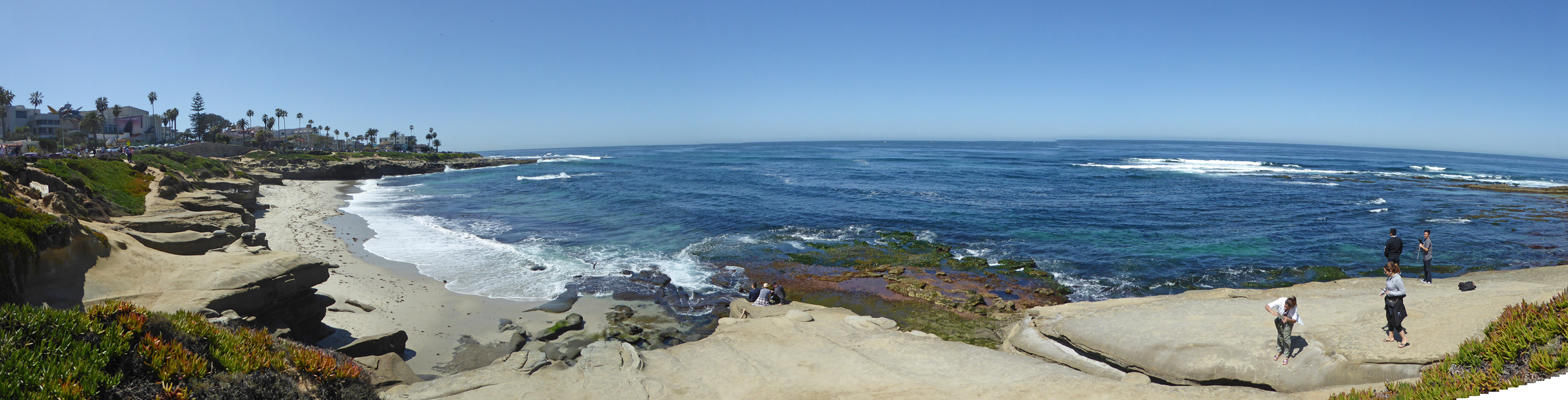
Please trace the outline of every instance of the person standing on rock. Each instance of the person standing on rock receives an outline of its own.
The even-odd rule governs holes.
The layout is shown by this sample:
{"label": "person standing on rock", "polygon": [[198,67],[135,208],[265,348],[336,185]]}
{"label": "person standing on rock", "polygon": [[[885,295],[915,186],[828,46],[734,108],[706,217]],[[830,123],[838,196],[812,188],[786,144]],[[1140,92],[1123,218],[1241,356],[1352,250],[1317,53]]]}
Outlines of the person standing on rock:
{"label": "person standing on rock", "polygon": [[1432,245],[1430,236],[1430,230],[1424,230],[1422,239],[1418,242],[1418,247],[1420,251],[1423,263],[1423,273],[1422,282],[1428,284],[1432,283],[1430,272],[1432,257]]}
{"label": "person standing on rock", "polygon": [[1281,365],[1288,365],[1290,357],[1293,325],[1301,322],[1297,308],[1297,299],[1293,296],[1289,297],[1282,297],[1265,305],[1265,309],[1273,315],[1278,336],[1277,343],[1279,350],[1273,359],[1278,361],[1282,355],[1286,357]]}
{"label": "person standing on rock", "polygon": [[1397,268],[1400,262],[1400,258],[1403,248],[1403,241],[1398,237],[1396,228],[1389,229],[1390,238],[1386,241],[1384,255],[1387,260],[1386,269],[1389,265]]}
{"label": "person standing on rock", "polygon": [[1388,342],[1395,342],[1395,333],[1399,332],[1401,341],[1398,347],[1402,348],[1410,346],[1408,333],[1404,328],[1402,324],[1403,319],[1408,315],[1403,301],[1406,295],[1405,287],[1403,283],[1398,264],[1389,264],[1385,269],[1385,273],[1388,277],[1382,295],[1385,301],[1385,311],[1388,327],[1388,337],[1383,341]]}
{"label": "person standing on rock", "polygon": [[762,283],[762,288],[759,293],[759,296],[751,303],[755,306],[768,306],[773,292],[768,283]]}

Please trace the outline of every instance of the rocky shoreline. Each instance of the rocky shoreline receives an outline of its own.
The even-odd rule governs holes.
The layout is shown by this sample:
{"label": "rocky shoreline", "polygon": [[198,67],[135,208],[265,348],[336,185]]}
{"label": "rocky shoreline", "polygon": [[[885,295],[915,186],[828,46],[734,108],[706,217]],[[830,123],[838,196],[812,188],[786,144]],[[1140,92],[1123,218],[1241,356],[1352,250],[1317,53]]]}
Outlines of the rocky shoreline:
{"label": "rocky shoreline", "polygon": [[[1505,305],[1546,299],[1564,290],[1568,266],[1474,273],[1410,288],[1410,326],[1417,346],[1399,350],[1381,342],[1379,278],[1345,279],[1261,290],[1221,289],[1083,303],[1065,303],[1052,282],[1016,262],[931,258],[943,246],[892,237],[889,248],[866,244],[823,247],[792,264],[750,269],[751,280],[783,280],[800,302],[768,307],[690,296],[653,272],[633,277],[616,298],[567,296],[552,302],[522,302],[456,294],[409,266],[376,258],[356,246],[371,234],[337,210],[350,182],[284,180],[282,170],[298,176],[331,177],[353,172],[382,173],[525,164],[524,160],[437,162],[355,160],[342,162],[234,163],[236,172],[207,176],[136,166],[147,186],[141,215],[129,215],[97,193],[31,167],[1,176],[6,192],[22,205],[71,216],[39,240],[36,260],[9,259],[11,296],[31,304],[63,308],[121,299],[155,311],[199,313],[214,322],[262,328],[273,334],[340,350],[371,371],[383,398],[750,398],[761,392],[787,398],[1039,398],[1047,387],[1049,396],[1069,398],[1324,398],[1335,392],[1416,377],[1420,369],[1481,331]],[[1307,325],[1297,330],[1302,353],[1287,367],[1269,360],[1273,333],[1260,304],[1285,294],[1299,296]],[[849,293],[945,313],[938,321],[989,321],[982,326],[863,316],[850,309],[811,303]],[[961,330],[988,330],[1002,351],[941,339]],[[886,262],[836,265],[837,254],[882,254]],[[747,278],[734,272],[715,284],[733,288]],[[720,315],[698,318],[676,315],[678,311],[709,310]],[[1463,293],[1454,288],[1459,281],[1473,281],[1480,289]],[[588,290],[611,283],[584,280],[577,289]]]}
{"label": "rocky shoreline", "polygon": [[429,161],[410,159],[366,158],[351,158],[340,160],[310,159],[252,159],[244,157],[234,157],[227,159],[243,169],[254,171],[250,175],[260,182],[268,184],[281,184],[281,180],[348,180],[373,179],[388,176],[422,174],[456,170],[537,163],[536,159],[490,158],[467,158],[439,161]]}

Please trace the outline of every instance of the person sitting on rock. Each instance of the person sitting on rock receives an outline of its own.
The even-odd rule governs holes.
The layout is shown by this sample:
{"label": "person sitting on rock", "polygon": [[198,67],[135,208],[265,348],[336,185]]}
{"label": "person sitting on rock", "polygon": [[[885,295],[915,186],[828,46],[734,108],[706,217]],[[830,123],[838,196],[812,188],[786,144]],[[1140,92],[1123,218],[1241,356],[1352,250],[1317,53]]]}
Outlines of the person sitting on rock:
{"label": "person sitting on rock", "polygon": [[772,296],[773,292],[768,283],[763,283],[759,295],[752,304],[755,306],[768,306],[770,302],[770,297]]}
{"label": "person sitting on rock", "polygon": [[770,299],[770,303],[775,304],[784,304],[788,301],[786,297],[785,291],[782,285],[778,282],[773,282],[773,291]]}
{"label": "person sitting on rock", "polygon": [[1278,335],[1277,344],[1280,351],[1273,357],[1277,362],[1283,354],[1285,359],[1282,365],[1288,365],[1291,350],[1292,330],[1294,324],[1301,323],[1297,310],[1297,301],[1295,297],[1290,297],[1282,297],[1265,305],[1265,309],[1275,316],[1274,321]]}
{"label": "person sitting on rock", "polygon": [[751,284],[751,288],[746,298],[747,302],[755,302],[759,296],[762,289],[757,281]]}

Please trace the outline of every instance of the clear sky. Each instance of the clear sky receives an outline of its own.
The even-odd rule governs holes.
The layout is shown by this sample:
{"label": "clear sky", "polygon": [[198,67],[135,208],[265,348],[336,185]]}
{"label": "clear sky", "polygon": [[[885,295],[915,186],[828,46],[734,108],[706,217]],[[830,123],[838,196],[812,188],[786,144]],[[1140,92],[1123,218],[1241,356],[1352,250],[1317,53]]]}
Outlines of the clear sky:
{"label": "clear sky", "polygon": [[23,105],[31,91],[42,91],[48,105],[87,105],[101,95],[114,103],[147,108],[146,93],[159,92],[158,111],[179,106],[186,127],[191,95],[201,92],[210,111],[235,120],[249,108],[261,113],[280,108],[337,129],[361,133],[436,129],[448,150],[489,150],[596,146],[814,140],[981,140],[1158,139],[1300,143],[1445,150],[1568,158],[1568,1],[1197,2],[747,1],[352,2],[318,1],[138,1],[134,2],[22,1],[0,5],[0,29],[6,33],[0,82]]}

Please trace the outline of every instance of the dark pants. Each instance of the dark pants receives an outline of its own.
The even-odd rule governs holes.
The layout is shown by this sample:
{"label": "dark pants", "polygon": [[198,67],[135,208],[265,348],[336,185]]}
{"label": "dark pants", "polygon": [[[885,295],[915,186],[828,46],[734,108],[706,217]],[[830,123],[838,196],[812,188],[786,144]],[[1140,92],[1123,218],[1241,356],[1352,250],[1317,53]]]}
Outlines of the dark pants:
{"label": "dark pants", "polygon": [[1274,322],[1278,333],[1277,344],[1279,348],[1279,353],[1289,355],[1292,333],[1293,323],[1286,323],[1279,317],[1275,317]]}
{"label": "dark pants", "polygon": [[1423,281],[1427,282],[1431,282],[1430,268],[1431,266],[1431,260],[1427,258],[1423,258]]}
{"label": "dark pants", "polygon": [[1407,332],[1402,325],[1403,319],[1408,315],[1405,308],[1403,300],[1406,296],[1385,296],[1385,311],[1389,332]]}

